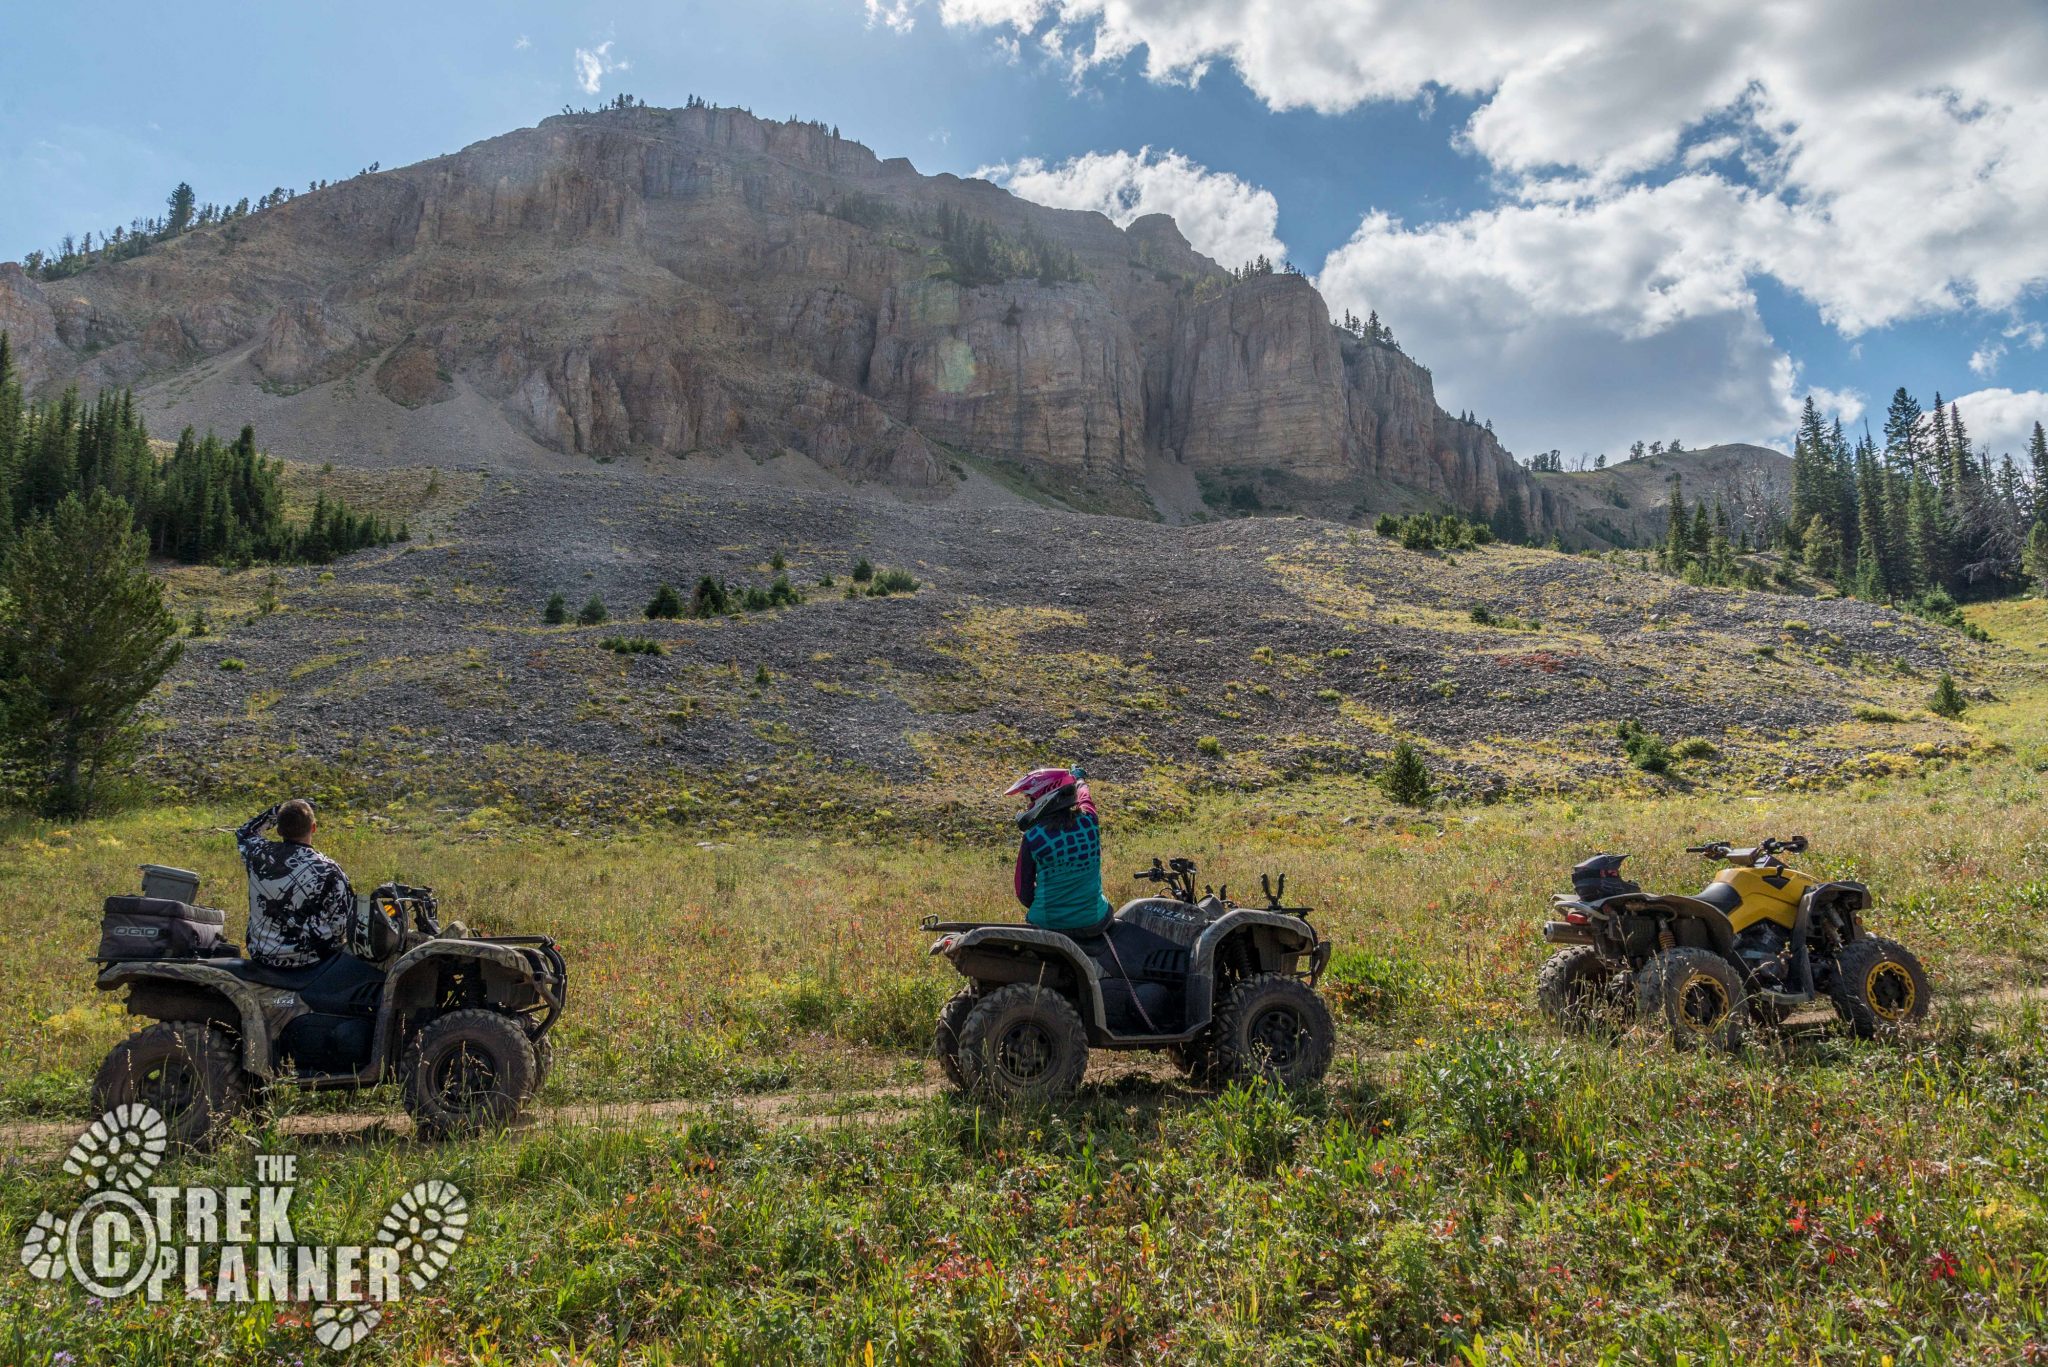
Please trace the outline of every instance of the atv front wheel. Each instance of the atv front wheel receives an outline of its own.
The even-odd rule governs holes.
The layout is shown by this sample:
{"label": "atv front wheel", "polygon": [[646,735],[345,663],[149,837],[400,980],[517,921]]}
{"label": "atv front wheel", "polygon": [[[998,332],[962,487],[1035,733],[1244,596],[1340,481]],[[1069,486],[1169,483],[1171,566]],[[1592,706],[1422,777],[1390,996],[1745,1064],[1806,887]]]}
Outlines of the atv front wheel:
{"label": "atv front wheel", "polygon": [[1892,1033],[1909,1023],[1926,1017],[1932,993],[1926,974],[1916,956],[1893,941],[1865,934],[1848,945],[1837,957],[1835,979],[1830,994],[1837,1013],[1859,1039]]}
{"label": "atv front wheel", "polygon": [[1209,1087],[1212,1083],[1216,1067],[1213,1034],[1206,1032],[1195,1039],[1168,1046],[1167,1052],[1171,1061],[1189,1083],[1197,1087]]}
{"label": "atv front wheel", "polygon": [[164,1117],[170,1141],[198,1150],[212,1147],[230,1120],[249,1109],[253,1097],[249,1079],[242,1069],[236,1040],[223,1027],[200,1022],[159,1022],[133,1034],[113,1047],[93,1082],[93,1104],[102,1114],[128,1102],[151,1106]]}
{"label": "atv front wheel", "polygon": [[1085,1028],[1074,1006],[1058,992],[1027,983],[1012,983],[980,998],[966,1014],[960,1029],[957,1058],[965,1090],[1010,1099],[1052,1100],[1077,1089],[1086,1067],[1088,1049]]}
{"label": "atv front wheel", "polygon": [[1247,979],[1234,988],[1215,1019],[1212,1035],[1215,1080],[1219,1082],[1269,1080],[1290,1088],[1308,1086],[1322,1079],[1332,1060],[1335,1042],[1334,1022],[1323,1000],[1302,980],[1285,974],[1262,974]]}
{"label": "atv front wheel", "polygon": [[400,1068],[404,1104],[420,1134],[431,1137],[467,1135],[501,1127],[513,1121],[533,1089],[537,1068],[533,1046],[519,1022],[501,1012],[475,1008],[455,1011],[432,1021],[416,1034]]}
{"label": "atv front wheel", "polygon": [[531,1040],[535,1061],[535,1067],[528,1095],[537,1095],[545,1086],[553,1065],[555,1054],[552,1034]]}
{"label": "atv front wheel", "polygon": [[1537,1003],[1545,1016],[1569,1033],[1589,1033],[1616,1018],[1621,995],[1615,988],[1613,970],[1607,967],[1595,947],[1580,945],[1558,951],[1543,965],[1536,982]]}
{"label": "atv front wheel", "polygon": [[1744,1021],[1748,1014],[1746,994],[1736,968],[1721,956],[1704,948],[1682,947],[1659,952],[1635,976],[1639,1018],[1646,1023],[1661,1022],[1676,1048],[1688,1049],[1706,1045],[1732,1053],[1741,1049]]}
{"label": "atv front wheel", "polygon": [[964,1089],[967,1085],[960,1061],[961,1034],[966,1018],[981,997],[977,987],[970,985],[961,989],[943,1005],[937,1016],[934,1039],[934,1049],[945,1077],[954,1087]]}

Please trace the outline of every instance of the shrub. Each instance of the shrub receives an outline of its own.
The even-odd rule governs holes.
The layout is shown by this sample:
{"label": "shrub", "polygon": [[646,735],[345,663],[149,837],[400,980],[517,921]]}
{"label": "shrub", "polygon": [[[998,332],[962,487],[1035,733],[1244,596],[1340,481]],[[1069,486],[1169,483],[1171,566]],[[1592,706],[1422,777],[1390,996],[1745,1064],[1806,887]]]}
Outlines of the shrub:
{"label": "shrub", "polygon": [[771,676],[764,662],[758,665],[753,678],[753,682],[756,687],[766,687],[771,681]]}
{"label": "shrub", "polygon": [[1401,805],[1418,808],[1428,806],[1434,795],[1433,785],[1426,765],[1420,753],[1410,742],[1403,740],[1397,744],[1379,778],[1379,785],[1391,800]]}
{"label": "shrub", "polygon": [[709,575],[701,578],[693,593],[692,602],[692,613],[699,618],[707,618],[724,615],[730,610],[729,596],[724,585]]}
{"label": "shrub", "polygon": [[1882,724],[1893,724],[1901,722],[1903,718],[1897,713],[1888,709],[1860,703],[1852,708],[1852,716],[1859,721]]}
{"label": "shrub", "polygon": [[566,599],[562,593],[556,592],[549,597],[543,609],[543,622],[547,625],[561,625],[567,621]]}
{"label": "shrub", "polygon": [[651,620],[665,619],[671,620],[683,617],[685,608],[680,594],[671,584],[663,581],[644,610],[644,616]]}
{"label": "shrub", "polygon": [[233,672],[242,672],[246,667],[245,662],[239,658],[227,657],[219,661],[217,668],[224,671]]}
{"label": "shrub", "polygon": [[802,593],[794,587],[786,575],[779,574],[769,585],[766,595],[769,607],[778,607],[798,605],[804,601]]}
{"label": "shrub", "polygon": [[577,619],[578,623],[584,625],[596,625],[605,623],[609,618],[608,610],[600,597],[594,593],[578,612]]}
{"label": "shrub", "polygon": [[1635,719],[1623,721],[1617,728],[1617,737],[1630,764],[1647,773],[1660,774],[1666,772],[1672,759],[1672,752],[1668,744],[1655,733],[1646,729]]}
{"label": "shrub", "polygon": [[600,648],[624,655],[642,654],[657,656],[664,656],[667,652],[660,642],[647,637],[634,637],[614,636],[603,639],[599,643]]}
{"label": "shrub", "polygon": [[1702,737],[1689,737],[1679,741],[1670,748],[1672,757],[1679,760],[1693,760],[1714,758],[1720,753],[1714,744]]}
{"label": "shrub", "polygon": [[1391,538],[1398,534],[1400,523],[1391,513],[1383,513],[1375,520],[1374,529],[1377,534],[1383,537]]}
{"label": "shrub", "polygon": [[1928,703],[1929,708],[1938,715],[1950,719],[1960,718],[1968,705],[1950,673],[1942,672]]}
{"label": "shrub", "polygon": [[1490,608],[1484,604],[1476,604],[1471,607],[1469,614],[1471,622],[1484,626],[1490,626],[1494,624],[1496,619]]}
{"label": "shrub", "polygon": [[210,625],[203,608],[195,606],[188,620],[187,629],[188,635],[196,638],[207,636],[210,632]]}
{"label": "shrub", "polygon": [[1212,757],[1219,757],[1223,754],[1224,748],[1219,738],[1213,735],[1205,735],[1198,739],[1196,747],[1199,753]]}
{"label": "shrub", "polygon": [[787,561],[783,552],[778,549],[772,556],[769,563],[771,572],[780,573],[787,568]]}
{"label": "shrub", "polygon": [[856,561],[851,573],[851,577],[856,584],[865,583],[872,579],[874,572],[874,567],[864,556]]}
{"label": "shrub", "polygon": [[1423,1064],[1423,1086],[1433,1103],[1429,1111],[1469,1137],[1482,1150],[1500,1155],[1538,1144],[1555,1112],[1566,1082],[1564,1062],[1558,1049],[1540,1053],[1520,1038],[1506,1035],[1468,1035],[1426,1054]]}
{"label": "shrub", "polygon": [[915,593],[920,586],[918,580],[905,571],[885,568],[874,571],[867,593],[869,597],[880,597],[900,593]]}

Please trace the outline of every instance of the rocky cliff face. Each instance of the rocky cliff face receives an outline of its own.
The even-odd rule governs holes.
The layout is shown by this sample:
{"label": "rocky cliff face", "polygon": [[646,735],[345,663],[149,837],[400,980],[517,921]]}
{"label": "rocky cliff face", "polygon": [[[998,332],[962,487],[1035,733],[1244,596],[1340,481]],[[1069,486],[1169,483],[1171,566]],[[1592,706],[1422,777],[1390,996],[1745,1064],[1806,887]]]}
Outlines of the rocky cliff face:
{"label": "rocky cliff face", "polygon": [[[1428,372],[1396,350],[1344,335],[1307,279],[1281,275],[1235,281],[1158,215],[1121,230],[1100,215],[1034,206],[984,182],[925,176],[813,124],[764,122],[740,111],[695,107],[562,116],[422,164],[347,181],[244,220],[191,233],[144,256],[45,285],[0,266],[0,327],[12,332],[32,386],[137,384],[158,412],[178,417],[181,371],[260,389],[268,402],[309,394],[378,411],[404,458],[407,431],[446,433],[447,425],[391,420],[473,397],[542,446],[603,457],[639,452],[799,451],[849,477],[919,489],[951,480],[949,449],[1024,467],[1049,485],[1139,485],[1154,462],[1180,462],[1200,476],[1258,483],[1283,500],[1331,511],[1437,505],[1547,527],[1551,503],[1486,432],[1437,409]],[[947,252],[946,223],[985,233],[995,265]]]}

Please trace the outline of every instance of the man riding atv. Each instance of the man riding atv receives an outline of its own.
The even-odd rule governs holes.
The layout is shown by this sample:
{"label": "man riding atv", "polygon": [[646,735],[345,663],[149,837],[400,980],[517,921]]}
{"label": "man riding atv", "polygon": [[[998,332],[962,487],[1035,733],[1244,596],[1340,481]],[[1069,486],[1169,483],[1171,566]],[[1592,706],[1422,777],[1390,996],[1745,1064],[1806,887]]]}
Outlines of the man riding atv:
{"label": "man riding atv", "polygon": [[[344,948],[356,899],[347,877],[336,862],[312,848],[311,839],[318,826],[312,802],[294,797],[253,817],[236,831],[236,840],[247,871],[249,900],[248,949],[250,959],[272,968],[307,967],[321,962]],[[280,835],[276,842],[264,838],[272,828]]]}
{"label": "man riding atv", "polygon": [[1100,821],[1085,780],[1085,771],[1078,768],[1036,768],[1005,789],[1004,796],[1023,796],[1027,806],[1015,819],[1022,833],[1014,875],[1014,889],[1019,902],[1027,908],[1026,923],[1046,929],[1064,931],[1096,926],[1108,918],[1112,910],[1102,890]]}

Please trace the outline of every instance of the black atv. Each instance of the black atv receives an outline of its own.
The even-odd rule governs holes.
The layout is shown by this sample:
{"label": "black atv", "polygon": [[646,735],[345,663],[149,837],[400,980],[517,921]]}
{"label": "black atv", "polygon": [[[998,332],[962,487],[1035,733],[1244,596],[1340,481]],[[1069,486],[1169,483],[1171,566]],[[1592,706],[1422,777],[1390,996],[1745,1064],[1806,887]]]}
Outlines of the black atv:
{"label": "black atv", "polygon": [[1654,1023],[1682,1047],[1705,1043],[1734,1051],[1750,1021],[1774,1029],[1812,1004],[1829,1004],[1852,1032],[1865,1038],[1924,1018],[1932,998],[1926,974],[1911,951],[1866,929],[1862,916],[1873,904],[1862,882],[1819,880],[1788,865],[1782,856],[1806,851],[1805,836],[1737,848],[1717,840],[1687,850],[1727,864],[1699,894],[1647,893],[1621,873],[1625,855],[1597,854],[1573,868],[1574,893],[1556,895],[1542,937],[1561,948],[1538,974],[1537,998],[1543,1012],[1570,1030],[1631,1017]]}
{"label": "black atv", "polygon": [[1196,896],[1192,861],[1156,861],[1134,877],[1163,886],[1164,893],[1135,899],[1087,930],[1063,932],[1012,923],[949,923],[927,916],[921,928],[942,933],[929,952],[945,956],[970,982],[940,1010],[934,1043],[947,1078],[961,1090],[1009,1098],[1054,1098],[1074,1091],[1085,1072],[1089,1048],[1168,1051],[1185,1075],[1204,1086],[1263,1077],[1290,1086],[1312,1085],[1327,1072],[1334,1050],[1333,1018],[1314,989],[1332,950],[1309,923],[1309,908],[1282,905],[1286,881],[1262,880],[1266,906],[1247,909],[1230,900],[1227,888]]}
{"label": "black atv", "polygon": [[[102,1113],[128,1101],[146,1103],[164,1115],[174,1141],[204,1148],[230,1118],[253,1107],[275,1081],[310,1089],[357,1089],[396,1079],[418,1132],[431,1136],[466,1134],[510,1123],[544,1081],[553,1054],[549,1034],[566,1002],[566,966],[553,940],[540,936],[470,936],[458,926],[442,931],[432,890],[392,883],[359,900],[350,950],[305,968],[270,968],[243,957],[224,937],[222,912],[160,897],[112,897],[104,905],[97,988],[127,991],[127,1011],[156,1021],[115,1046],[94,1079],[94,1103]],[[197,876],[186,874],[184,886],[196,896]]]}

